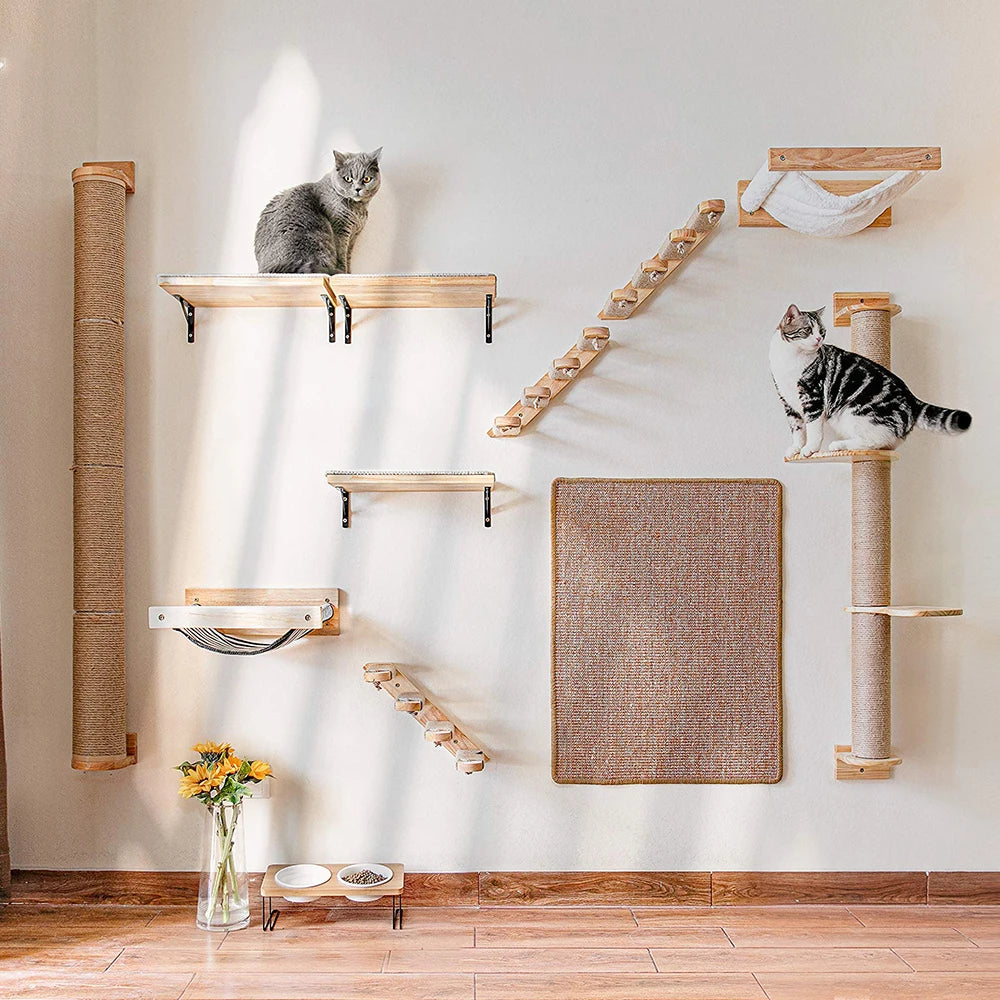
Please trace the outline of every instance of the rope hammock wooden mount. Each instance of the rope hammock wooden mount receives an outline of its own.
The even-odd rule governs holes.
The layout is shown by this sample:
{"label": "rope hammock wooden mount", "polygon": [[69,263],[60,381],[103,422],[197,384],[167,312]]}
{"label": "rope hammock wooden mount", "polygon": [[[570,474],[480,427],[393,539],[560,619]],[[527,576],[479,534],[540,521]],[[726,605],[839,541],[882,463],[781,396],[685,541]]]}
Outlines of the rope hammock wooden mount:
{"label": "rope hammock wooden mount", "polygon": [[[852,743],[835,747],[835,776],[837,780],[886,780],[902,760],[891,749],[891,622],[897,618],[940,618],[961,616],[961,608],[891,604],[891,463],[898,458],[896,451],[869,451],[820,452],[806,458],[785,459],[794,463],[849,462],[852,470],[852,603],[844,609],[851,614],[852,716]],[[889,368],[891,359],[891,319],[901,311],[886,292],[834,293],[835,324],[851,326],[851,349]]]}
{"label": "rope hammock wooden mount", "polygon": [[153,606],[148,609],[148,623],[150,629],[171,629],[179,632],[200,648],[227,655],[255,655],[273,651],[307,636],[336,636],[340,634],[339,593],[338,588],[312,589],[227,589],[191,588],[185,592],[186,604],[181,606]]}
{"label": "rope hammock wooden mount", "polygon": [[443,746],[455,759],[456,770],[462,773],[475,773],[483,770],[489,758],[484,749],[464,731],[439,708],[402,672],[397,664],[387,663],[366,663],[364,667],[364,681],[392,696],[395,710],[411,716],[424,728],[424,740],[436,746]]}

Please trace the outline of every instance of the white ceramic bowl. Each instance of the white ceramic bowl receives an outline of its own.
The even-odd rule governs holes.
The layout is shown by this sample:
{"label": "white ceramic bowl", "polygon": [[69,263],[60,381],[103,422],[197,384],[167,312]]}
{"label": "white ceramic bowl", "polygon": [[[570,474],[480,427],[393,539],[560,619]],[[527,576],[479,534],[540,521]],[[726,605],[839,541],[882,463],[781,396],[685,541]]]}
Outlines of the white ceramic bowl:
{"label": "white ceramic bowl", "polygon": [[[324,866],[313,864],[297,864],[282,868],[275,875],[275,883],[284,888],[313,888],[324,884],[332,878],[332,872]],[[310,902],[314,896],[300,896],[283,896],[288,902]]]}
{"label": "white ceramic bowl", "polygon": [[354,887],[344,876],[365,870],[371,871],[382,877],[381,881],[370,885],[358,886],[358,894],[348,894],[346,898],[353,901],[362,902],[369,902],[381,898],[382,894],[364,891],[375,888],[379,885],[383,885],[391,880],[393,876],[392,869],[385,865],[374,863],[364,863],[345,866],[337,872],[337,879],[344,885]]}

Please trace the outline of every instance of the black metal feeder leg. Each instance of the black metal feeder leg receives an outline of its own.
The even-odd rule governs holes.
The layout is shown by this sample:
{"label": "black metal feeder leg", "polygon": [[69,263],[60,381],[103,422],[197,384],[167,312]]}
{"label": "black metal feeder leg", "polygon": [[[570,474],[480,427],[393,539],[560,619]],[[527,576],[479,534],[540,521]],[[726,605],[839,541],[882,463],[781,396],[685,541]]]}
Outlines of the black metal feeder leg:
{"label": "black metal feeder leg", "polygon": [[484,487],[484,526],[487,528],[491,527],[491,487]]}
{"label": "black metal feeder leg", "polygon": [[347,301],[345,296],[339,295],[339,299],[344,312],[344,340],[345,344],[351,344],[351,330],[352,312],[351,307]]}
{"label": "black metal feeder leg", "polygon": [[485,308],[485,340],[487,344],[493,343],[492,330],[492,312],[493,298],[492,294],[487,294]]}
{"label": "black metal feeder leg", "polygon": [[336,343],[336,310],[334,301],[327,295],[323,293],[322,297],[325,303],[328,315],[329,343]]}
{"label": "black metal feeder leg", "polygon": [[187,325],[187,342],[190,344],[195,342],[195,308],[181,295],[172,293],[174,298],[180,303]]}
{"label": "black metal feeder leg", "polygon": [[342,487],[338,487],[342,495],[342,527],[347,528],[349,527],[350,517],[350,494],[348,490]]}
{"label": "black metal feeder leg", "polygon": [[271,897],[266,897],[263,901],[262,916],[262,929],[264,932],[269,931],[273,931],[279,915],[280,911],[272,908],[271,903]]}

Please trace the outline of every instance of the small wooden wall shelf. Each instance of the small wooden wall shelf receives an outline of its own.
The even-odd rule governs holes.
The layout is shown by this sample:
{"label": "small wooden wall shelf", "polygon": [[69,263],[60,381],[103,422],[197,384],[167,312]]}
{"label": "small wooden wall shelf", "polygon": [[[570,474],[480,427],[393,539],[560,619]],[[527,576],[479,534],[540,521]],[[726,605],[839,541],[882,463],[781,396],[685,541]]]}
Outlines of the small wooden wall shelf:
{"label": "small wooden wall shelf", "polygon": [[854,614],[881,615],[891,617],[913,618],[932,617],[951,617],[963,615],[963,610],[959,608],[924,606],[847,606],[844,611]]}
{"label": "small wooden wall shelf", "polygon": [[474,492],[483,491],[484,501],[484,526],[490,528],[492,521],[491,496],[495,483],[495,475],[491,472],[394,472],[372,471],[330,471],[325,475],[329,484],[340,490],[342,498],[342,528],[350,527],[350,493],[355,492]]}
{"label": "small wooden wall shelf", "polygon": [[788,463],[804,464],[835,463],[850,463],[880,461],[895,461],[899,458],[894,450],[846,450],[844,451],[825,451],[817,452],[807,457],[800,456],[787,457],[783,460]]}
{"label": "small wooden wall shelf", "polygon": [[[495,419],[494,424],[487,433],[492,438],[518,436],[522,430],[542,413],[554,398],[575,381],[579,374],[601,355],[605,350],[610,338],[608,327],[589,327],[584,329],[577,343],[562,358],[554,360],[550,370],[532,385],[525,388],[520,399],[502,416]],[[570,359],[579,363],[571,369],[566,365]]]}
{"label": "small wooden wall shelf", "polygon": [[850,745],[835,745],[835,779],[840,780],[885,780],[891,778],[893,769],[902,763],[902,758],[897,756],[875,759],[860,758],[855,756]]}
{"label": "small wooden wall shelf", "polygon": [[671,231],[655,256],[648,260],[641,262],[629,282],[622,288],[613,290],[598,317],[603,320],[620,320],[629,318],[653,292],[667,283],[667,279],[693,254],[707,237],[717,226],[725,210],[725,202],[721,199],[714,199],[700,203],[683,228]]}
{"label": "small wooden wall shelf", "polygon": [[[185,606],[149,607],[149,628],[154,629],[211,628],[234,636],[255,638],[275,636],[292,629],[310,629],[313,635],[335,636],[340,635],[339,588],[319,589],[240,589],[188,588],[185,592]],[[324,604],[332,606],[333,614],[326,622],[321,619]]]}
{"label": "small wooden wall shelf", "polygon": [[870,292],[840,292],[833,295],[834,327],[851,327],[851,318],[856,312],[877,311],[886,311],[891,318],[901,313],[901,308],[898,304],[890,303],[888,293]]}
{"label": "small wooden wall shelf", "polygon": [[455,758],[457,770],[463,773],[475,773],[484,769],[485,763],[489,758],[485,751],[427,697],[394,663],[369,663],[364,666],[364,680],[393,697],[395,708],[412,716],[424,729],[425,740],[435,745],[442,746]]}
{"label": "small wooden wall shelf", "polygon": [[160,274],[158,284],[180,302],[186,320],[188,343],[194,343],[195,310],[199,307],[326,307],[328,316],[328,337],[332,344],[336,338],[336,309],[338,304],[344,313],[344,342],[351,343],[352,309],[358,308],[480,308],[485,310],[485,340],[492,344],[492,311],[496,298],[497,278],[491,274],[412,274],[408,275],[356,274],[325,275],[311,274],[200,275]]}

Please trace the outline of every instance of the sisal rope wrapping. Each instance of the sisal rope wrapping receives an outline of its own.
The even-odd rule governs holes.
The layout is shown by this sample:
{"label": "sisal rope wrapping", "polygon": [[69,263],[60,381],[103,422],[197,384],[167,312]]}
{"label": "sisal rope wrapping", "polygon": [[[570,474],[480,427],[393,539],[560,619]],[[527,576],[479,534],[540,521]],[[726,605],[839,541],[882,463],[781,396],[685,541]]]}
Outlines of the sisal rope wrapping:
{"label": "sisal rope wrapping", "polygon": [[77,466],[90,464],[123,466],[124,457],[124,326],[108,320],[79,320],[74,325],[74,462]]}
{"label": "sisal rope wrapping", "polygon": [[101,612],[122,612],[124,607],[124,474],[120,467],[85,466],[74,469],[74,608],[78,611]]}
{"label": "sisal rope wrapping", "polygon": [[135,761],[127,752],[125,727],[124,578],[124,398],[125,180],[119,170],[94,164],[74,171],[74,544],[73,768],[88,770],[116,769]]}
{"label": "sisal rope wrapping", "polygon": [[112,769],[127,765],[125,726],[125,681],[124,616],[120,614],[93,614],[76,612],[73,625],[74,644],[73,657],[73,767],[81,769]]}
{"label": "sisal rope wrapping", "polygon": [[[882,606],[891,604],[891,466],[890,462],[855,462],[852,467],[852,604],[858,606]],[[891,752],[891,618],[882,615],[856,614],[852,617],[852,751],[855,756],[868,759],[887,758]],[[887,310],[854,312],[851,319],[852,349],[888,368],[890,361],[890,315]]]}

